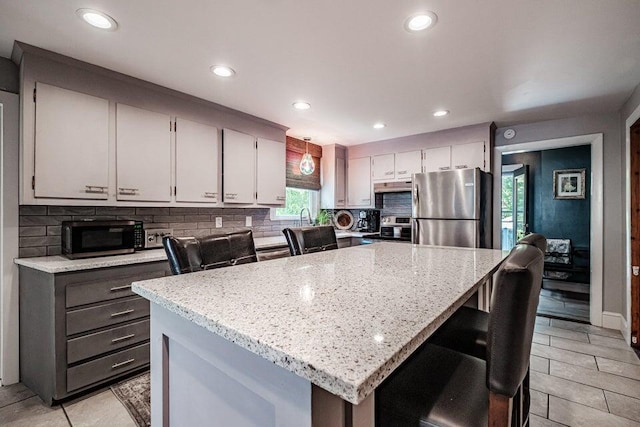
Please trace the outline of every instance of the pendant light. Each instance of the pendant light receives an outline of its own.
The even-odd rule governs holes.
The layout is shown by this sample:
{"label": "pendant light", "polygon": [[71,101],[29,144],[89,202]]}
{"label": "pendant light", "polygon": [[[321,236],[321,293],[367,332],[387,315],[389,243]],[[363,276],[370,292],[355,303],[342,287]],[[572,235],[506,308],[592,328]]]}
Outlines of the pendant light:
{"label": "pendant light", "polygon": [[313,159],[308,150],[308,145],[311,138],[305,136],[304,140],[306,143],[306,151],[301,160],[299,165],[301,173],[304,175],[311,175],[315,170],[315,164]]}

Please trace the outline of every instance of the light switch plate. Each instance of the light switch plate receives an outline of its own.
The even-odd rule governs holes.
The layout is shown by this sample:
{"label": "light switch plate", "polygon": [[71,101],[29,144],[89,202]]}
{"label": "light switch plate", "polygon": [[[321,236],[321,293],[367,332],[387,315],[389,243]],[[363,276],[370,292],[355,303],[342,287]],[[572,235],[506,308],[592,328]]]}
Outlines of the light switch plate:
{"label": "light switch plate", "polygon": [[215,220],[215,227],[218,228],[222,228],[223,224],[222,221],[222,217],[216,217]]}
{"label": "light switch plate", "polygon": [[246,216],[245,219],[245,226],[247,227],[251,227],[252,225],[252,217],[250,216]]}

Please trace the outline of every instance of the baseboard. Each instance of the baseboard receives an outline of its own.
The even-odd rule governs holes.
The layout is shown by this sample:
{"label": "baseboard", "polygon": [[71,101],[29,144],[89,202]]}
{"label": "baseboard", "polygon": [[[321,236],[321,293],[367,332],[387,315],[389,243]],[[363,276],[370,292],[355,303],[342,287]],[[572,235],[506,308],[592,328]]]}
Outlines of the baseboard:
{"label": "baseboard", "polygon": [[625,336],[627,325],[626,321],[620,313],[608,312],[604,311],[602,314],[602,327],[610,329],[619,330]]}

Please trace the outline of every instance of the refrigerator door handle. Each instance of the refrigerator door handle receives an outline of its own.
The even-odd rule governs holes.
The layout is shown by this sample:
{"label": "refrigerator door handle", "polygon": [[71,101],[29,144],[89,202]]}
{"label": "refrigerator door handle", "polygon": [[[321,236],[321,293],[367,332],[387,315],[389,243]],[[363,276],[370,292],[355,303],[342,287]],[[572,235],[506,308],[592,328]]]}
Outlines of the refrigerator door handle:
{"label": "refrigerator door handle", "polygon": [[414,205],[418,205],[419,201],[419,188],[418,184],[415,184],[414,187],[414,193],[413,191],[414,197]]}

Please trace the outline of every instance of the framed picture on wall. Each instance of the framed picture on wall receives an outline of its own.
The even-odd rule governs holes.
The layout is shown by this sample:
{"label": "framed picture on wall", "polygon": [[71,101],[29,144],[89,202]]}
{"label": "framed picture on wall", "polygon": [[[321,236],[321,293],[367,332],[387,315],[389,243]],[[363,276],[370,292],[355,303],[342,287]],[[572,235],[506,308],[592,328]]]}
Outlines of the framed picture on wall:
{"label": "framed picture on wall", "polygon": [[586,169],[581,169],[553,170],[553,193],[554,199],[585,199],[586,175]]}

